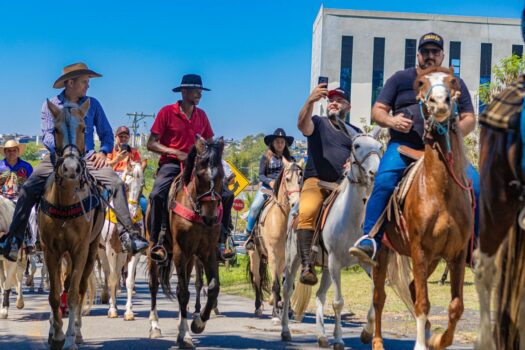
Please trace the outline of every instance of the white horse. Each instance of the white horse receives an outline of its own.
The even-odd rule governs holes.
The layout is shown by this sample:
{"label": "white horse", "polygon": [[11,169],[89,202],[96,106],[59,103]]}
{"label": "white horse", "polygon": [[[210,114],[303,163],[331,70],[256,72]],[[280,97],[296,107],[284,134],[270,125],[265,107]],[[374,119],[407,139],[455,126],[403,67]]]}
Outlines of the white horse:
{"label": "white horse", "polygon": [[[318,333],[318,345],[326,348],[329,344],[325,332],[323,310],[327,291],[333,281],[335,285],[335,293],[332,305],[335,313],[335,321],[334,336],[335,340],[334,349],[344,349],[341,327],[341,313],[344,303],[341,291],[341,279],[340,272],[342,268],[358,264],[357,260],[348,254],[349,249],[362,235],[361,225],[363,220],[366,201],[372,190],[375,175],[378,169],[382,145],[377,139],[380,133],[381,128],[375,128],[370,134],[350,133],[353,140],[352,152],[346,167],[343,180],[339,188],[340,192],[333,204],[327,217],[322,234],[323,243],[328,255],[328,266],[323,267],[320,285],[316,295],[316,322]],[[282,327],[281,337],[283,341],[291,341],[291,334],[288,324],[290,299],[296,274],[300,264],[300,258],[297,246],[297,237],[294,230],[290,230],[287,243],[286,258],[285,281],[283,287],[283,295],[284,299],[281,323]],[[308,304],[311,287],[299,284],[297,292],[298,300],[294,309],[297,316],[301,317]],[[373,334],[374,311],[371,306],[368,315],[368,322],[364,332]],[[371,336],[364,339],[369,341]],[[368,274],[371,269],[367,268]]]}
{"label": "white horse", "polygon": [[[12,286],[16,285],[17,298],[16,303],[16,307],[21,310],[24,306],[24,303],[22,290],[23,274],[27,265],[27,256],[21,248],[16,262],[9,261],[2,256],[0,256],[0,286],[3,298],[0,310],[0,319],[5,319],[8,317],[9,299]],[[0,232],[5,233],[7,231],[12,219],[16,203],[0,195]]]}
{"label": "white horse", "polygon": [[[128,260],[127,269],[128,273],[126,281],[127,298],[126,309],[124,316],[124,320],[134,320],[134,314],[132,310],[132,297],[135,284],[135,271],[140,258],[140,253],[129,257],[127,253],[123,253],[121,248],[117,230],[117,224],[112,212],[108,210],[102,233],[102,238],[101,243],[105,247],[99,249],[99,253],[110,291],[110,303],[108,313],[108,318],[117,318],[118,314],[116,302],[116,296],[121,276],[122,269]],[[128,196],[128,205],[131,216],[135,225],[143,232],[144,228],[142,219],[143,215],[139,204],[139,200],[144,184],[144,177],[141,165],[140,163],[130,163],[128,167],[122,175],[122,179],[126,183]]]}

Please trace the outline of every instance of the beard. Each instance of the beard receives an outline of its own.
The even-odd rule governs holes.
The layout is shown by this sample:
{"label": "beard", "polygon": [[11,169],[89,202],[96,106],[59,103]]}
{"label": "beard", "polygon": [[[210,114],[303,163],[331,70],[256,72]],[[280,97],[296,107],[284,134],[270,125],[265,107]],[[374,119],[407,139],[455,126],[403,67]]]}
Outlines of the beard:
{"label": "beard", "polygon": [[332,120],[336,120],[337,118],[343,120],[345,119],[345,114],[343,110],[336,110],[338,111],[333,110],[329,110],[328,113],[328,118]]}

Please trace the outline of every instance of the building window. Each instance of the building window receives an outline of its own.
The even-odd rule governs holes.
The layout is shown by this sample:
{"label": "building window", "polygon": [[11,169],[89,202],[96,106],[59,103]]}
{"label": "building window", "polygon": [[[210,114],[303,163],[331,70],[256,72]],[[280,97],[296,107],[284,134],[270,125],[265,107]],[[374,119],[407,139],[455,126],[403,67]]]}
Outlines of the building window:
{"label": "building window", "polygon": [[515,55],[521,58],[523,55],[523,45],[512,45],[512,55]]}
{"label": "building window", "polygon": [[352,67],[353,43],[353,36],[343,36],[342,39],[341,60],[340,83],[341,87],[348,92],[349,96],[351,96]]}
{"label": "building window", "polygon": [[[480,69],[480,85],[487,83],[490,83],[491,79],[491,68],[492,44],[488,43],[482,43],[481,46]],[[479,105],[479,114],[484,110],[486,106],[480,100]]]}
{"label": "building window", "polygon": [[454,68],[454,75],[458,77],[460,77],[461,50],[461,42],[451,41],[450,44],[450,55],[449,66]]}
{"label": "building window", "polygon": [[373,59],[373,64],[372,87],[372,105],[374,104],[383,86],[384,64],[385,42],[385,38],[374,38]]}
{"label": "building window", "polygon": [[406,39],[405,42],[405,69],[415,67],[416,59],[416,47],[417,41],[414,39]]}

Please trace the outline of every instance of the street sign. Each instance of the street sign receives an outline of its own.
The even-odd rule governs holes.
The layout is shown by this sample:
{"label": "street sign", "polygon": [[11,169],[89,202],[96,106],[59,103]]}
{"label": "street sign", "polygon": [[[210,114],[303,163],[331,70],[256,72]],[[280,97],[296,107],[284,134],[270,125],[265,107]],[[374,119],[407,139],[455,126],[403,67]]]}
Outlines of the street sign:
{"label": "street sign", "polygon": [[240,199],[234,199],[233,205],[233,209],[237,211],[239,211],[243,210],[245,205],[244,206],[244,201]]}
{"label": "street sign", "polygon": [[248,180],[231,162],[227,161],[226,162],[232,171],[235,175],[235,182],[232,184],[228,186],[229,190],[233,192],[235,197],[246,187],[250,184]]}

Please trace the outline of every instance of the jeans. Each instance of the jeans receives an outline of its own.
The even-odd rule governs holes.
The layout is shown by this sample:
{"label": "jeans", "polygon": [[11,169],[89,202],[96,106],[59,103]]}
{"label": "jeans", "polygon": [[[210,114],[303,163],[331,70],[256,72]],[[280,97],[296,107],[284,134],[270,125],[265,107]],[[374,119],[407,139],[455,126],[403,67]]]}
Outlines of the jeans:
{"label": "jeans", "polygon": [[255,226],[256,221],[261,210],[264,204],[268,197],[269,196],[263,193],[263,189],[271,190],[272,189],[268,186],[262,184],[260,188],[257,192],[251,205],[247,220],[247,225],[246,229],[247,233],[251,234]]}
{"label": "jeans", "polygon": [[146,213],[148,202],[146,198],[142,193],[139,198],[139,204],[141,208],[143,215],[147,214]]}
{"label": "jeans", "polygon": [[[396,141],[391,141],[388,145],[385,153],[381,160],[380,165],[374,183],[372,193],[367,203],[365,217],[363,227],[364,234],[367,235],[371,230],[380,217],[386,207],[391,196],[395,188],[402,178],[405,170],[413,160],[400,154],[397,149],[401,145],[413,147],[412,143]],[[479,198],[479,174],[475,168],[469,163],[466,170],[467,177],[472,180],[476,200],[475,223],[475,235],[478,236],[479,214],[478,204]],[[382,227],[374,237],[379,246],[384,233],[384,227]]]}

